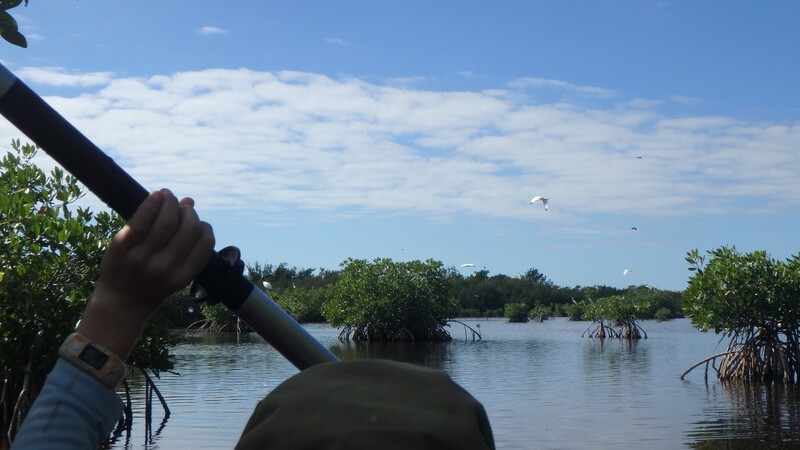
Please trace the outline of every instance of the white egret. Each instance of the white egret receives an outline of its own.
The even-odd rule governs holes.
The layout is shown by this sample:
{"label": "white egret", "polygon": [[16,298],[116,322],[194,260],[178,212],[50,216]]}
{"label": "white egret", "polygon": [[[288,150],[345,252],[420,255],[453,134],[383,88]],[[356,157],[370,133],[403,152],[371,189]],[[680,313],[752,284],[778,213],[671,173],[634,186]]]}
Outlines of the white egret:
{"label": "white egret", "polygon": [[540,196],[536,196],[529,202],[532,204],[541,201],[543,205],[545,210],[548,210],[548,198],[547,198]]}
{"label": "white egret", "polygon": [[262,283],[263,287],[267,290],[272,290],[272,286],[268,281],[264,280]]}
{"label": "white egret", "polygon": [[471,268],[475,266],[475,264],[471,263],[466,263],[461,265],[462,268]]}
{"label": "white egret", "polygon": [[632,271],[626,268],[625,270],[624,268],[623,275],[624,276],[625,276]]}

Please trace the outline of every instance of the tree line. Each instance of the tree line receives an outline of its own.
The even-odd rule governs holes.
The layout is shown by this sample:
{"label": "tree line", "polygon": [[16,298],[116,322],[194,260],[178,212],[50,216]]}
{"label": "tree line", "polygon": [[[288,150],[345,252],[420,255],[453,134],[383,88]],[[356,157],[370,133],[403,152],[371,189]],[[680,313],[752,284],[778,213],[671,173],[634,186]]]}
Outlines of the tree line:
{"label": "tree line", "polygon": [[[618,288],[603,285],[566,287],[558,286],[535,268],[528,269],[524,274],[514,277],[503,274],[492,275],[486,270],[478,270],[466,276],[454,267],[445,267],[437,260],[400,262],[380,257],[374,261],[348,259],[342,263],[340,270],[301,268],[283,262],[277,265],[257,262],[246,266],[246,275],[254,285],[265,290],[277,304],[299,322],[330,322],[324,313],[323,304],[334,295],[343,296],[344,285],[340,283],[343,274],[354,270],[354,264],[363,268],[376,264],[384,266],[385,277],[397,277],[393,281],[399,291],[416,289],[410,280],[402,280],[399,269],[392,272],[387,268],[399,268],[409,264],[420,269],[426,264],[434,264],[440,268],[440,277],[444,285],[438,294],[447,299],[447,307],[444,315],[450,318],[461,317],[505,317],[520,322],[519,315],[537,320],[554,316],[566,316],[573,320],[592,320],[592,302],[611,297],[626,298],[635,303],[638,320],[665,320],[683,316],[682,304],[683,292],[657,289],[643,285]],[[207,305],[193,306],[189,298],[174,302],[163,312],[175,328],[190,327],[219,331],[233,331],[237,324],[236,317],[222,305]],[[364,291],[365,287],[350,282],[346,288],[351,293]],[[367,304],[359,304],[359,308],[366,308]],[[374,284],[380,278],[372,278]],[[405,296],[414,296],[406,291]]]}

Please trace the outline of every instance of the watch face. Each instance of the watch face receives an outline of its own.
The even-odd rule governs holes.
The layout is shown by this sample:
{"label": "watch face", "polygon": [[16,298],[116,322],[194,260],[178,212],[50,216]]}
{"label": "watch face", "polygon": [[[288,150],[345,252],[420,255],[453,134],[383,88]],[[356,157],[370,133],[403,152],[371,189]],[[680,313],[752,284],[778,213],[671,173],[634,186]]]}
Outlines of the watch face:
{"label": "watch face", "polygon": [[105,353],[98,349],[89,343],[82,351],[79,356],[80,359],[88,364],[97,370],[101,369],[105,364],[109,358]]}

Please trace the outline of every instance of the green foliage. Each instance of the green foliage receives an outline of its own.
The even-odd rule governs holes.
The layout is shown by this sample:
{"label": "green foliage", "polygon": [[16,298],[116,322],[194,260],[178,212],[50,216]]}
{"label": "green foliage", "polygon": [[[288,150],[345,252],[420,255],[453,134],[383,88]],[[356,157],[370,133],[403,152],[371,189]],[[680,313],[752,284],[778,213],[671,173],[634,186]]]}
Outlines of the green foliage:
{"label": "green foliage", "polygon": [[[20,5],[23,0],[0,0],[0,35],[8,42],[23,48],[27,48],[27,40],[18,30],[18,25],[16,21],[7,11]],[[27,6],[29,0],[24,0],[25,5]]]}
{"label": "green foliage", "polygon": [[235,313],[222,303],[216,303],[212,304],[206,303],[200,303],[198,306],[205,320],[199,328],[204,331],[218,332],[235,330],[238,322]]}
{"label": "green foliage", "polygon": [[703,331],[712,329],[717,333],[729,333],[752,327],[764,327],[775,330],[786,329],[797,329],[800,325],[800,280],[798,254],[784,262],[774,260],[761,250],[741,255],[734,247],[722,247],[708,252],[712,259],[705,263],[705,257],[699,255],[697,249],[689,252],[686,259],[695,275],[690,279],[686,292],[687,299],[684,310],[696,327]]}
{"label": "green foliage", "polygon": [[733,247],[723,247],[707,252],[712,258],[708,261],[695,250],[688,252],[686,260],[694,274],[689,281],[683,310],[691,317],[693,325],[702,331],[713,330],[731,338],[727,353],[721,357],[718,372],[719,379],[758,380],[768,382],[779,380],[789,383],[797,383],[800,336],[800,253],[784,261],[777,261],[763,251],[741,254]]}
{"label": "green foliage", "polygon": [[504,312],[505,317],[507,318],[509,322],[529,322],[528,314],[530,307],[523,303],[509,303],[505,305]]}
{"label": "green foliage", "polygon": [[602,317],[606,320],[609,320],[618,324],[626,322],[636,321],[648,309],[649,305],[644,300],[632,298],[627,296],[615,295],[601,298],[592,303],[589,309],[592,311],[594,317]]}
{"label": "green foliage", "polygon": [[204,320],[199,304],[190,298],[188,285],[186,288],[171,296],[158,312],[158,317],[163,317],[170,328],[174,329],[176,328],[185,329],[198,322]]}
{"label": "green foliage", "polygon": [[536,305],[530,309],[529,316],[532,319],[536,321],[541,322],[548,319],[551,315],[552,311],[550,307],[545,305]]}
{"label": "green foliage", "polygon": [[395,262],[390,259],[376,259],[371,262],[351,258],[343,262],[339,280],[328,287],[327,297],[322,306],[322,314],[332,326],[343,328],[339,338],[343,340],[403,340],[434,341],[451,339],[444,327],[455,310],[455,302],[450,293],[450,287],[442,263],[435,260],[403,262]]}
{"label": "green foliage", "polygon": [[300,288],[293,288],[291,289],[283,289],[279,291],[274,291],[271,295],[273,299],[282,309],[299,322],[324,322],[324,318],[321,313],[321,308],[325,298],[325,288],[319,288],[310,289]]}
{"label": "green foliage", "polygon": [[[651,308],[647,300],[634,296],[613,295],[583,302],[583,314],[598,325],[588,336],[603,338],[608,337],[628,339],[638,339],[646,335],[637,322],[643,314]],[[617,329],[608,326],[607,322],[615,324]]]}
{"label": "green foliage", "polygon": [[657,309],[654,315],[654,319],[660,322],[663,321],[670,320],[672,317],[672,312],[667,308],[664,307]]}
{"label": "green foliage", "polygon": [[144,369],[151,369],[158,377],[159,371],[168,371],[174,368],[174,356],[170,353],[169,349],[175,346],[179,341],[177,334],[172,331],[170,327],[170,323],[164,315],[155,315],[148,323],[143,333],[142,337],[138,340],[136,345],[128,359],[129,364]]}
{"label": "green foliage", "polygon": [[106,213],[93,214],[87,209],[74,207],[82,192],[77,180],[56,167],[48,175],[32,162],[37,152],[35,147],[12,141],[12,150],[5,155],[0,163],[0,231],[0,307],[2,311],[0,322],[0,374],[4,379],[5,402],[16,398],[26,378],[34,386],[39,386],[55,360],[55,351],[66,336],[73,330],[93,287],[102,254],[111,236],[121,224],[121,219]]}
{"label": "green foliage", "polygon": [[[5,428],[12,425],[15,408],[22,413],[34,398],[56,358],[56,350],[67,335],[73,331],[94,285],[102,255],[112,236],[124,223],[118,216],[104,212],[94,214],[87,208],[76,207],[75,202],[84,195],[76,179],[56,166],[48,175],[33,162],[37,152],[35,147],[12,141],[11,149],[0,162],[0,233],[0,361],[3,394],[0,406]],[[173,365],[167,348],[174,342],[165,325],[155,322],[148,327],[129,361],[144,369],[169,370]],[[26,382],[31,387],[20,395]]]}

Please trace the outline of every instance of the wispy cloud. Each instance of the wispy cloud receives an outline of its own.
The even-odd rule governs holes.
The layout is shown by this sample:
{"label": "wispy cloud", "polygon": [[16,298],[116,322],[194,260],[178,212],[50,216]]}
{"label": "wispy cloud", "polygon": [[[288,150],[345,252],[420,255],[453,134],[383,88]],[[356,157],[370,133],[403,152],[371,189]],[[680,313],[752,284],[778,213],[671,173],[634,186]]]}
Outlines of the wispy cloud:
{"label": "wispy cloud", "polygon": [[[263,214],[299,210],[326,216],[373,211],[443,218],[457,214],[530,220],[530,210],[525,207],[533,194],[551,197],[550,216],[566,222],[590,214],[657,216],[722,213],[738,208],[742,196],[774,209],[796,209],[800,204],[800,153],[800,124],[753,122],[717,116],[665,115],[657,102],[629,101],[592,108],[561,100],[545,103],[530,99],[522,88],[540,84],[580,91],[570,83],[548,80],[481,92],[442,92],[371,83],[356,78],[338,79],[314,73],[214,69],[145,78],[114,78],[108,74],[64,74],[61,69],[20,69],[30,83],[94,87],[77,97],[48,97],[51,103],[146,186],[154,188],[167,185],[201,200],[206,207],[221,211],[258,205]],[[7,141],[20,135],[3,125],[0,140]]]}
{"label": "wispy cloud", "polygon": [[329,44],[343,46],[348,45],[347,41],[341,38],[326,37],[323,41]]}
{"label": "wispy cloud", "polygon": [[202,35],[212,35],[227,34],[228,30],[221,28],[213,26],[204,26],[195,30],[197,34]]}
{"label": "wispy cloud", "polygon": [[86,72],[80,73],[67,71],[66,69],[57,67],[27,67],[16,71],[17,76],[26,83],[32,83],[60,87],[88,87],[105,85],[112,81],[112,73],[108,72]]}
{"label": "wispy cloud", "polygon": [[604,98],[609,98],[615,96],[615,91],[599,87],[589,86],[581,86],[559,80],[526,77],[515,80],[508,85],[511,87],[517,89],[535,88],[533,89],[550,88],[564,90]]}
{"label": "wispy cloud", "polygon": [[689,106],[698,104],[703,101],[697,98],[679,95],[671,95],[670,100],[676,103]]}

